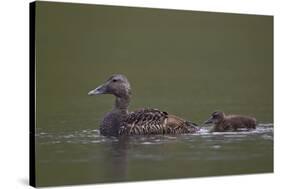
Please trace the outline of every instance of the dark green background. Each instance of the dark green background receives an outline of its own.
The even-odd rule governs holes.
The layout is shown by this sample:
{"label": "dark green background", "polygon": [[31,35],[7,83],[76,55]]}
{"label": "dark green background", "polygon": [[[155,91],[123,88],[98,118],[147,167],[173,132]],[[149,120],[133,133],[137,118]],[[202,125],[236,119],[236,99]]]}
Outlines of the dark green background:
{"label": "dark green background", "polygon": [[[273,123],[273,16],[264,16],[200,12],[137,8],[42,2],[38,1],[36,5],[36,123],[37,133],[41,132],[46,133],[70,132],[85,129],[98,129],[100,120],[105,113],[110,110],[113,102],[113,97],[109,96],[90,97],[86,94],[93,89],[114,73],[121,73],[126,75],[131,83],[133,90],[133,97],[130,110],[141,107],[155,107],[201,124],[214,110],[221,110],[229,113],[244,114],[254,116],[262,123]],[[92,179],[91,175],[99,174],[101,168],[94,173],[84,170],[82,165],[70,164],[66,166],[71,170],[65,170],[61,164],[57,164],[58,159],[62,161],[67,155],[57,156],[53,153],[55,146],[46,147],[37,142],[37,175],[38,183],[42,185],[101,182],[114,180],[113,175],[104,180]],[[165,178],[185,176],[185,173],[168,175],[169,169],[157,172],[155,168],[155,177],[148,178]],[[272,151],[269,151],[269,166],[259,172],[272,170]],[[70,172],[75,175],[59,179],[56,174],[63,175],[64,171]],[[85,171],[84,177],[78,178],[79,173],[75,174],[74,170]],[[61,147],[67,152],[72,150],[73,146],[66,145]],[[89,147],[89,149],[98,151],[102,146]],[[170,148],[176,151],[179,147],[176,145]],[[251,169],[236,173],[248,173]],[[216,175],[215,171],[204,175]],[[131,176],[132,180],[140,177]],[[137,173],[133,170],[130,175]],[[144,166],[141,162],[137,166]],[[199,172],[193,176],[200,176]],[[50,162],[44,165],[44,161]]]}

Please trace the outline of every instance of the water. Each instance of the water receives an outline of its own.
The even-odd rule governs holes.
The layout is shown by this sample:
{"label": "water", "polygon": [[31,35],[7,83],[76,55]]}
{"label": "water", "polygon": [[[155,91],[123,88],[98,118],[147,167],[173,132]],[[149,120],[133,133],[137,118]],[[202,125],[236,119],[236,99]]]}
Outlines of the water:
{"label": "water", "polygon": [[52,181],[52,185],[88,183],[99,182],[130,181],[152,179],[182,178],[187,177],[242,174],[269,172],[273,171],[273,124],[259,124],[256,130],[251,131],[216,133],[210,133],[208,128],[204,128],[199,132],[195,134],[174,135],[140,136],[119,138],[113,137],[105,137],[100,135],[98,130],[91,130],[91,129],[62,132],[47,133],[38,131],[37,140],[38,145],[37,148],[40,160],[37,166],[45,172],[40,173],[40,183],[44,185]]}
{"label": "water", "polygon": [[[36,182],[41,186],[158,179],[273,172],[273,21],[273,17],[267,16],[228,14],[150,9],[135,9],[123,7],[93,6],[87,5],[41,2],[37,2],[36,17]],[[100,121],[106,112],[110,111],[115,98],[108,95],[89,97],[87,93],[102,83],[113,73],[121,73],[126,75],[131,83],[133,96],[129,110],[145,107],[156,108],[200,124],[206,120],[212,112],[219,110],[229,113],[253,116],[261,123],[256,131],[232,133],[208,133],[206,128],[198,134],[173,136],[130,137],[126,139],[108,138],[99,135],[98,130]]]}

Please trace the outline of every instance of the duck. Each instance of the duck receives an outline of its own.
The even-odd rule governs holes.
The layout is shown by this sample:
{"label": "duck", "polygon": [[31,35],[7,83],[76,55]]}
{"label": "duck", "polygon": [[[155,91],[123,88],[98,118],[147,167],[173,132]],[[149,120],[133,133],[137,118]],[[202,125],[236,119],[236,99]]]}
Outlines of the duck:
{"label": "duck", "polygon": [[115,96],[115,102],[112,110],[105,114],[100,124],[100,133],[105,136],[140,135],[155,135],[191,133],[194,133],[198,131],[198,125],[192,122],[179,117],[175,115],[170,114],[165,111],[161,111],[157,109],[151,108],[141,108],[131,112],[129,112],[128,108],[132,97],[131,86],[126,76],[122,74],[113,74],[101,85],[92,90],[87,94],[91,96],[94,95],[109,94]]}
{"label": "duck", "polygon": [[209,119],[204,122],[204,124],[212,124],[214,125],[212,129],[210,130],[213,132],[235,131],[240,130],[245,130],[245,129],[249,130],[256,129],[256,127],[257,123],[256,118],[242,115],[225,115],[225,113],[221,111],[216,111],[212,113]]}

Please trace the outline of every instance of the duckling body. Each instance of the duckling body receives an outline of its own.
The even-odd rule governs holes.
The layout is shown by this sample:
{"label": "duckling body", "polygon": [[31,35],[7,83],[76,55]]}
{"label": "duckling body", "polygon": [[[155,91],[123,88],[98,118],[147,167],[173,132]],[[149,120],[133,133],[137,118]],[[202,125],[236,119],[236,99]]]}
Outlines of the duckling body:
{"label": "duckling body", "polygon": [[88,95],[108,94],[112,94],[116,97],[115,104],[113,110],[107,113],[103,119],[100,126],[100,132],[102,135],[109,136],[132,135],[144,135],[167,134],[194,133],[199,130],[194,123],[185,120],[174,115],[168,114],[167,112],[161,111],[157,109],[147,108],[140,109],[132,112],[128,112],[128,107],[130,102],[131,96],[131,90],[130,85],[127,79],[124,75],[119,74],[115,74],[108,79],[106,83],[89,92]]}
{"label": "duckling body", "polygon": [[235,131],[236,131],[240,129],[245,129],[249,130],[251,129],[255,129],[257,124],[256,119],[252,117],[240,115],[226,115],[222,112],[214,112],[211,116],[205,123],[206,124],[212,123],[215,125],[214,126],[212,130],[214,132]]}

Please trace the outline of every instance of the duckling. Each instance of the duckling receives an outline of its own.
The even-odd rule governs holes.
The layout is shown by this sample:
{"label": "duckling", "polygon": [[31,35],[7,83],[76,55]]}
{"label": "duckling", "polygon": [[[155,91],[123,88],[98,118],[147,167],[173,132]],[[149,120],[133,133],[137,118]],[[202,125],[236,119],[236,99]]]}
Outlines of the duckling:
{"label": "duckling", "polygon": [[223,112],[215,111],[217,112],[213,112],[210,118],[203,123],[206,124],[214,124],[214,126],[212,130],[214,132],[235,131],[236,131],[240,129],[246,129],[250,130],[251,129],[255,129],[257,124],[256,119],[252,117],[245,116],[239,115],[225,115],[225,113]]}
{"label": "duckling", "polygon": [[166,134],[170,134],[193,133],[198,131],[197,124],[191,122],[176,116],[160,110],[151,108],[144,108],[131,112],[127,111],[129,106],[132,94],[130,84],[126,76],[119,74],[114,74],[107,79],[105,83],[99,86],[95,89],[90,91],[88,95],[110,94],[115,96],[115,103],[112,110],[106,114],[101,122],[100,127],[100,134],[107,136],[134,135],[145,135]]}

